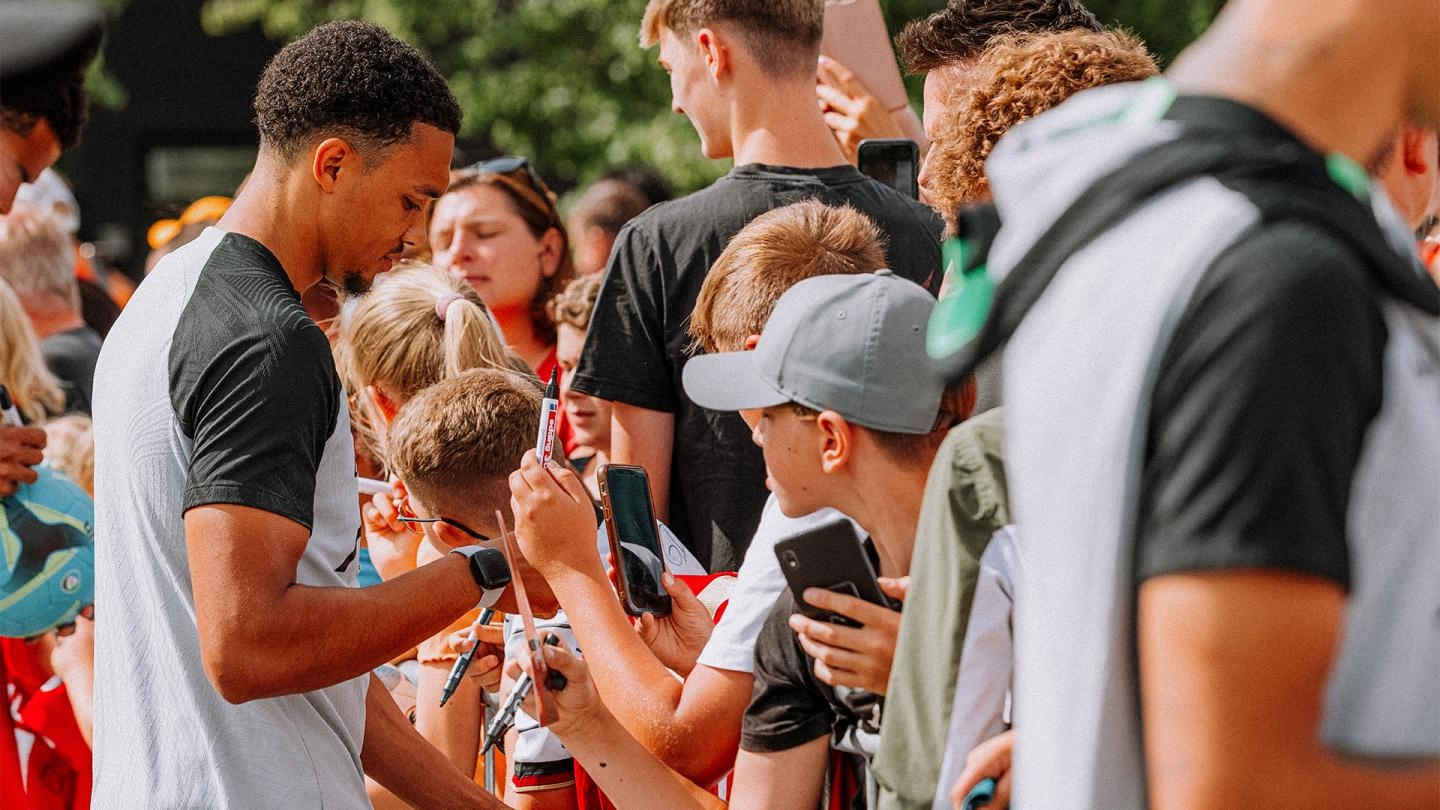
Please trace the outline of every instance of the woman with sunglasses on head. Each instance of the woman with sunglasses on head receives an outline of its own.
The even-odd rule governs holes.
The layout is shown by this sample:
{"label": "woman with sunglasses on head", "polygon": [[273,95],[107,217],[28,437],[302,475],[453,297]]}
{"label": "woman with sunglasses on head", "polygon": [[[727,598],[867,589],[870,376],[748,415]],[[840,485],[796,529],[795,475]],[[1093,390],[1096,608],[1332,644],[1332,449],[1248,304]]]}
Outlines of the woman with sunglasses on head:
{"label": "woman with sunglasses on head", "polygon": [[[494,318],[478,294],[460,280],[426,264],[403,260],[394,270],[377,280],[371,292],[342,312],[335,350],[338,369],[352,402],[352,421],[362,438],[382,459],[387,457],[388,426],[405,403],[431,385],[473,369],[500,369],[531,377],[530,367],[507,347]],[[473,611],[418,646],[419,673],[412,716],[418,731],[466,773],[474,772],[479,731],[481,687],[499,685],[499,658],[487,667],[477,655],[468,676],[443,710],[438,708],[439,696],[457,653],[447,643],[451,635],[473,624],[478,611]],[[422,542],[423,535],[401,521],[405,510],[405,487],[397,480],[390,491],[374,495],[361,506],[362,520],[372,561],[383,579],[390,579],[444,555],[446,551]],[[378,807],[400,806],[373,784],[369,796]]]}
{"label": "woman with sunglasses on head", "polygon": [[549,190],[524,158],[511,156],[486,161],[453,173],[449,190],[435,203],[428,232],[435,266],[464,281],[477,292],[496,317],[508,346],[527,362],[541,380],[547,380],[556,363],[556,328],[547,304],[574,276],[568,237]]}

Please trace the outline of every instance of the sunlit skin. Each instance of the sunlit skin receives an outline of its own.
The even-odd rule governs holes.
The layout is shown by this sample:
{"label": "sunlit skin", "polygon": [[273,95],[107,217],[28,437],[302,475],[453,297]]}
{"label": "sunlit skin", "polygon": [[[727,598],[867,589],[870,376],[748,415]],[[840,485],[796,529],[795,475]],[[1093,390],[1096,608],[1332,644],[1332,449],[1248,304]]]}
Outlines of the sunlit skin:
{"label": "sunlit skin", "polygon": [[32,182],[58,159],[62,149],[47,119],[40,119],[25,136],[0,125],[0,216],[9,214],[19,187],[23,184]]}
{"label": "sunlit skin", "polygon": [[[955,91],[967,81],[974,62],[966,61],[934,70],[926,74],[923,89],[923,112],[922,121],[926,137],[931,143],[935,142],[939,122],[948,110]],[[921,164],[917,179],[920,186],[922,201],[926,196],[925,191],[930,179],[931,157],[934,151],[928,151]]]}
{"label": "sunlit skin", "polygon": [[[334,182],[330,193],[321,198],[324,207],[320,213],[325,225],[326,253],[322,275],[352,295],[366,292],[377,275],[390,269],[408,247],[424,240],[425,210],[430,201],[439,198],[448,185],[448,162],[453,149],[453,135],[423,123],[413,126],[411,142],[394,150],[367,168],[363,156],[352,150],[339,160],[350,182]],[[330,171],[336,159],[327,164],[321,147],[314,160],[320,174]]]}
{"label": "sunlit skin", "polygon": [[669,74],[672,96],[672,110],[676,113],[686,115],[701,139],[702,151],[706,158],[719,159],[733,157],[733,152],[728,121],[724,119],[718,106],[724,102],[715,90],[715,77],[707,60],[704,45],[715,46],[714,34],[707,28],[684,37],[678,37],[667,28],[662,30],[659,41],[659,64]]}
{"label": "sunlit skin", "polygon": [[443,196],[436,204],[429,231],[434,265],[471,286],[495,316],[508,343],[535,368],[550,348],[535,334],[530,315],[531,304],[545,279],[554,276],[559,269],[563,240],[557,228],[547,229],[538,239],[514,208],[505,191],[480,183]]}
{"label": "sunlit skin", "polygon": [[801,482],[820,480],[824,475],[818,451],[821,440],[813,419],[804,419],[788,404],[759,410],[752,434],[753,441],[762,448],[766,464],[766,485],[775,495],[781,510],[787,517],[801,517],[828,506]]}

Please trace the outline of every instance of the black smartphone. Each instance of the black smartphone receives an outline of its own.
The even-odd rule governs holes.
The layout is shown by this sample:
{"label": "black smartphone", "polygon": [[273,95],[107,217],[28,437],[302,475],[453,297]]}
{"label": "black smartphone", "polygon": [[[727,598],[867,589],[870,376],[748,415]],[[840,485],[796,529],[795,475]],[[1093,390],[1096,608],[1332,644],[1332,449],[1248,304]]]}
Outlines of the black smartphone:
{"label": "black smartphone", "polygon": [[861,540],[850,522],[842,518],[776,543],[775,552],[800,612],[810,618],[855,627],[861,626],[850,618],[814,607],[803,600],[803,593],[808,587],[822,588],[846,594],[888,608],[892,607],[879,586],[874,569]]}
{"label": "black smartphone", "polygon": [[671,599],[663,586],[662,577],[666,569],[653,510],[648,477],[643,467],[624,465],[606,465],[600,470],[599,479],[603,515],[623,606],[628,615],[637,616],[646,613],[664,616],[671,612]]}
{"label": "black smartphone", "polygon": [[877,181],[893,188],[912,199],[919,199],[918,173],[919,169],[919,146],[911,139],[866,139],[861,141],[857,149],[859,171]]}

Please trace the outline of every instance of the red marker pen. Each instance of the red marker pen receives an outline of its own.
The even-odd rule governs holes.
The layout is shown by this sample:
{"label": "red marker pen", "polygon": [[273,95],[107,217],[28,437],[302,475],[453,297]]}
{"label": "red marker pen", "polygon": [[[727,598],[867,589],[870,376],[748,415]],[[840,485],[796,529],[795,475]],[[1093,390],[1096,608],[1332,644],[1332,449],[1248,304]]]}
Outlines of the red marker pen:
{"label": "red marker pen", "polygon": [[536,455],[542,466],[552,459],[559,415],[558,378],[556,370],[552,369],[550,379],[544,391],[540,416],[539,428],[536,443]]}

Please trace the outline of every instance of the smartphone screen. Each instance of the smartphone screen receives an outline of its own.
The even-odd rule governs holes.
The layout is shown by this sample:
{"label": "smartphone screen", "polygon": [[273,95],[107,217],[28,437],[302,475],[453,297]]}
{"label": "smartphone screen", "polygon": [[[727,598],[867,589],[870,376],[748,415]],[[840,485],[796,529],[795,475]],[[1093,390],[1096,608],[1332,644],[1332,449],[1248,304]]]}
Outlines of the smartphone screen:
{"label": "smartphone screen", "polygon": [[626,611],[632,615],[643,613],[667,615],[671,612],[671,599],[661,583],[665,568],[653,510],[647,475],[642,467],[609,464],[601,473],[602,498],[614,565]]}
{"label": "smartphone screen", "polygon": [[918,172],[918,146],[910,139],[865,139],[858,147],[858,169],[864,174],[881,183],[889,186],[912,199],[919,199]]}

